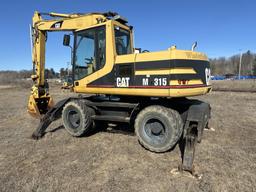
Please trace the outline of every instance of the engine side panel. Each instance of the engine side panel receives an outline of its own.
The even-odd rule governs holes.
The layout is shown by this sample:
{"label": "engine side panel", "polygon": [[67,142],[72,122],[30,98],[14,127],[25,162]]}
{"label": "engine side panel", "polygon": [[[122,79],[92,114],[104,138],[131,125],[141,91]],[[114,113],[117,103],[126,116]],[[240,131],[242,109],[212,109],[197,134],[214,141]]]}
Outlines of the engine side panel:
{"label": "engine side panel", "polygon": [[107,74],[85,85],[85,87],[79,89],[77,92],[84,93],[111,94],[118,95],[154,96],[167,97],[181,97],[199,95],[205,94],[211,90],[211,88],[208,83],[209,77],[208,72],[210,67],[209,62],[204,55],[196,52],[176,50],[174,51],[168,51],[144,53],[116,56],[115,62],[111,71]]}
{"label": "engine side panel", "polygon": [[[194,60],[165,60],[161,61],[151,61],[143,62],[129,63],[115,64],[112,71],[108,74],[94,81],[87,86],[90,87],[117,87],[142,88],[162,88],[166,89],[171,88],[183,88],[194,87],[207,86],[206,78],[205,73],[206,68],[210,67],[208,61]],[[172,74],[172,69],[176,69],[177,73]],[[180,84],[176,85],[175,82],[180,82]],[[191,82],[197,82],[196,84],[190,83]]]}

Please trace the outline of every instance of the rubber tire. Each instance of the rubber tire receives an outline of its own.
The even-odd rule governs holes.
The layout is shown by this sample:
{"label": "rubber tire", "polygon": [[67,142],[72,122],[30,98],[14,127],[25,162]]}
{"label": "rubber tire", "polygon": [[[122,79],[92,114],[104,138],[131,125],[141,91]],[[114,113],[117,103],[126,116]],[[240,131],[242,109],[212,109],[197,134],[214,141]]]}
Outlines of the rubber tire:
{"label": "rubber tire", "polygon": [[[66,104],[63,109],[62,114],[62,121],[65,128],[68,132],[70,134],[73,136],[77,137],[82,136],[92,131],[93,127],[93,119],[92,121],[91,116],[93,113],[93,109],[92,109],[88,107],[84,104],[78,100],[76,101],[71,101]],[[79,114],[80,118],[80,124],[78,128],[76,128],[76,130],[72,128],[69,121],[67,117],[67,114],[71,108],[72,109],[76,110]]]}
{"label": "rubber tire", "polygon": [[[147,149],[153,152],[159,153],[161,152],[165,152],[169,150],[174,147],[179,140],[182,134],[183,130],[183,122],[179,113],[175,110],[158,105],[154,105],[145,108],[138,114],[135,120],[135,132],[138,138],[140,144]],[[145,131],[143,131],[143,128],[145,123],[145,119],[150,118],[150,117],[155,118],[160,121],[165,123],[164,124],[165,128],[167,132],[167,137],[162,145],[158,146],[148,142],[147,137]]]}

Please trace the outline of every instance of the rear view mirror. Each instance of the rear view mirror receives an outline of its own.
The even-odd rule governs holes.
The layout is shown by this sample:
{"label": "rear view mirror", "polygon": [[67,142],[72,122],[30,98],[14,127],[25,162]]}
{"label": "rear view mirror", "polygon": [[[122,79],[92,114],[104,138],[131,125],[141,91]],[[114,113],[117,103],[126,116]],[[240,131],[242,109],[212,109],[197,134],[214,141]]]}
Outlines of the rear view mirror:
{"label": "rear view mirror", "polygon": [[70,44],[70,35],[66,35],[65,33],[63,40],[63,45],[65,46],[69,46]]}

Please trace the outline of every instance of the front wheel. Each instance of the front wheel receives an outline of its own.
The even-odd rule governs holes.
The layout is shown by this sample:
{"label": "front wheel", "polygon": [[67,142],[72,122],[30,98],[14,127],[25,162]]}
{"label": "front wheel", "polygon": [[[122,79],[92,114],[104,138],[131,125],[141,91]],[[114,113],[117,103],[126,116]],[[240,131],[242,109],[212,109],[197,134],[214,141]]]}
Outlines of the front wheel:
{"label": "front wheel", "polygon": [[177,111],[157,105],[147,107],[140,112],[137,117],[135,121],[135,131],[139,141],[145,148],[153,152],[165,152],[171,149],[177,143],[180,138],[182,134],[183,128],[183,123],[179,113]]}
{"label": "front wheel", "polygon": [[72,136],[77,136],[75,137],[81,136],[87,133],[93,129],[93,122],[91,118],[92,113],[92,109],[88,107],[84,104],[82,102],[76,101],[69,101],[64,107],[62,113],[62,118],[63,124],[65,128]]}

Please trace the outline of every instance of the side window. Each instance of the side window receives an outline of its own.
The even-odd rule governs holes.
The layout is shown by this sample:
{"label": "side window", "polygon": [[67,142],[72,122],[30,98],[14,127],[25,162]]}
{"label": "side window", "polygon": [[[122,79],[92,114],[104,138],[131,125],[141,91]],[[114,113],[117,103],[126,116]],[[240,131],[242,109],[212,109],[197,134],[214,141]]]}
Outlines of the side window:
{"label": "side window", "polygon": [[97,53],[98,57],[97,59],[98,61],[98,69],[104,68],[102,67],[105,65],[106,59],[105,57],[106,53],[106,43],[105,30],[99,30],[97,36],[98,34],[98,44],[97,42],[98,46],[97,44],[98,51],[98,55]]}
{"label": "side window", "polygon": [[131,49],[130,36],[130,32],[121,28],[117,26],[115,26],[115,39],[116,51],[117,55],[131,54],[132,53]]}
{"label": "side window", "polygon": [[100,69],[105,65],[106,51],[106,43],[105,26],[103,27],[99,27],[79,32],[77,34],[76,33],[74,59],[75,57],[74,64],[74,74],[75,80],[78,80],[84,77],[89,75],[94,72]]}

